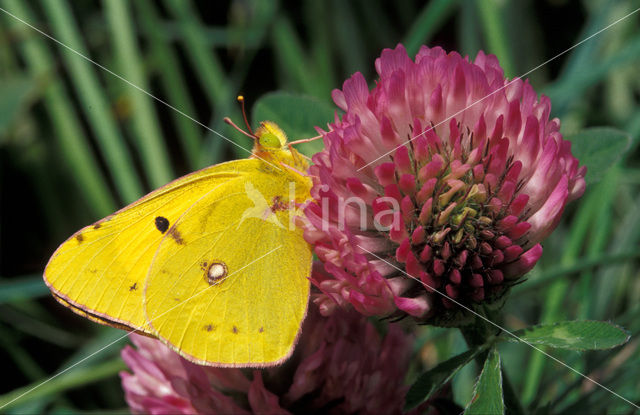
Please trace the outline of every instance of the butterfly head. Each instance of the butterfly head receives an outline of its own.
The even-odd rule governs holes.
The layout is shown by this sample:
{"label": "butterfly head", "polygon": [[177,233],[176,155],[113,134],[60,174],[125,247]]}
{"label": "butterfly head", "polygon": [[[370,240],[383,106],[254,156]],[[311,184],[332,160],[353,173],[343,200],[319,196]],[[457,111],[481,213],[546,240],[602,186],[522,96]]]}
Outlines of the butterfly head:
{"label": "butterfly head", "polygon": [[304,171],[308,168],[308,164],[302,155],[293,148],[287,144],[287,137],[283,130],[276,124],[270,121],[262,121],[259,128],[255,132],[255,142],[253,150],[253,155],[259,158],[285,164],[295,168],[300,171]]}
{"label": "butterfly head", "polygon": [[300,153],[287,143],[287,137],[283,130],[275,123],[271,121],[262,121],[259,128],[254,133],[251,128],[246,113],[244,103],[244,98],[241,94],[236,98],[241,105],[242,113],[248,132],[243,130],[235,124],[226,116],[224,121],[242,133],[254,140],[254,146],[252,152],[252,156],[269,162],[277,164],[281,163],[293,167],[299,171],[304,171],[308,168],[308,164]]}
{"label": "butterfly head", "polygon": [[284,149],[287,143],[287,139],[286,135],[274,122],[268,121],[263,121],[255,133],[256,138],[254,152],[255,150],[264,151],[278,151]]}

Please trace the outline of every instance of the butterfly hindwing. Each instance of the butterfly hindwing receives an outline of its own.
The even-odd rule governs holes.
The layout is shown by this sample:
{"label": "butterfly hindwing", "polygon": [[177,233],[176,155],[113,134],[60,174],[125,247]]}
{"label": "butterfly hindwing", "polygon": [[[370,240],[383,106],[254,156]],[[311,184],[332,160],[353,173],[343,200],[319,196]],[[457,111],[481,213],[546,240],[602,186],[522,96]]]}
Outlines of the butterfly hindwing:
{"label": "butterfly hindwing", "polygon": [[[191,361],[220,366],[268,366],[280,362],[292,352],[306,310],[309,293],[309,277],[312,253],[302,234],[302,230],[290,223],[297,209],[291,199],[304,200],[309,191],[309,180],[289,171],[276,170],[263,164],[259,171],[248,174],[241,174],[210,191],[188,209],[170,228],[160,244],[146,280],[144,308],[154,334]],[[256,160],[245,160],[238,163],[252,162]]]}

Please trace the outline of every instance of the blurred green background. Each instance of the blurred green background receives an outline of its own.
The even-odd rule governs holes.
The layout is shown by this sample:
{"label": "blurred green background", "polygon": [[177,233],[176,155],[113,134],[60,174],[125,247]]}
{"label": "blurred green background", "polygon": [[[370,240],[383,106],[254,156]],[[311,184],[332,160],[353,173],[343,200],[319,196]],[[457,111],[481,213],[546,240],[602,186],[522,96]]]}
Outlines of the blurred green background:
{"label": "blurred green background", "polygon": [[[242,124],[236,94],[243,93],[254,117],[278,120],[294,140],[315,135],[314,125],[325,126],[334,115],[329,93],[357,70],[374,83],[374,60],[383,48],[402,42],[413,55],[422,43],[475,56],[479,48],[497,55],[509,78],[523,74],[639,7],[638,2],[597,0],[443,1],[325,0],[284,1],[248,0],[222,1],[138,0],[134,1],[0,0],[0,149],[1,206],[0,227],[0,356],[3,366],[0,407],[78,361],[118,339],[123,332],[89,323],[54,302],[40,277],[50,254],[71,233],[176,177],[224,160],[247,156],[246,152],[210,130],[217,132],[248,149],[252,144],[221,122],[225,115]],[[570,206],[561,225],[546,243],[544,257],[525,283],[515,288],[506,306],[504,324],[513,329],[536,323],[580,318],[608,320],[625,326],[634,336],[626,346],[606,352],[578,353],[554,351],[554,355],[631,400],[640,401],[640,281],[637,264],[640,253],[640,162],[634,144],[640,134],[640,16],[639,12],[527,75],[537,91],[551,96],[553,115],[561,118],[565,135],[590,126],[612,126],[631,134],[631,150],[599,179],[591,178],[584,198]],[[505,368],[525,406],[540,413],[631,413],[629,405],[520,343],[501,346]],[[50,413],[127,412],[117,373],[124,368],[118,354],[126,340],[119,341],[1,409],[7,413]],[[455,330],[421,328],[416,346],[416,372],[465,349],[466,345]],[[478,370],[470,365],[454,378],[455,399],[463,405],[469,398]],[[25,25],[19,18],[193,118],[189,119]],[[317,151],[317,141],[306,152]],[[313,111],[292,111],[306,106]]]}

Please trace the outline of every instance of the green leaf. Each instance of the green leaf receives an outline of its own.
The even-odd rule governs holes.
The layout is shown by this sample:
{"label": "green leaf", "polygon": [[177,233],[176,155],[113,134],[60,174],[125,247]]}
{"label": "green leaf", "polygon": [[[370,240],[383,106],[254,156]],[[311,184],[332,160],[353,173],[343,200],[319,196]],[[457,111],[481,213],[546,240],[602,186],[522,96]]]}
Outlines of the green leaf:
{"label": "green leaf", "polygon": [[441,363],[420,375],[414,384],[412,385],[407,393],[405,403],[405,411],[412,409],[428,399],[436,391],[452,378],[456,372],[469,363],[484,348],[475,348],[458,355]]}
{"label": "green leaf", "polygon": [[[268,120],[277,123],[284,131],[291,141],[317,136],[316,126],[326,129],[327,124],[334,120],[334,109],[331,105],[312,97],[282,92],[273,92],[262,96],[253,106],[253,124],[257,125],[260,121]],[[296,148],[304,154],[311,155],[323,149],[323,141],[319,139],[308,143],[303,143]]]}
{"label": "green leaf", "polygon": [[489,353],[485,361],[483,369],[475,386],[473,398],[464,412],[465,415],[478,414],[504,414],[505,408],[503,397],[501,367],[500,356],[494,347]]}
{"label": "green leaf", "polygon": [[[518,337],[525,342],[536,345],[543,345],[556,348],[578,350],[596,350],[609,349],[625,343],[630,339],[629,332],[618,326],[607,322],[586,320],[584,321],[570,321],[534,326],[514,332],[514,335]],[[510,338],[509,341],[516,341],[515,338]]]}
{"label": "green leaf", "polygon": [[581,165],[587,165],[587,171],[586,180],[587,184],[592,184],[600,180],[610,167],[614,165],[630,147],[631,138],[628,133],[608,127],[596,127],[583,130],[576,134],[564,137],[573,143],[571,149],[573,154],[579,161]]}

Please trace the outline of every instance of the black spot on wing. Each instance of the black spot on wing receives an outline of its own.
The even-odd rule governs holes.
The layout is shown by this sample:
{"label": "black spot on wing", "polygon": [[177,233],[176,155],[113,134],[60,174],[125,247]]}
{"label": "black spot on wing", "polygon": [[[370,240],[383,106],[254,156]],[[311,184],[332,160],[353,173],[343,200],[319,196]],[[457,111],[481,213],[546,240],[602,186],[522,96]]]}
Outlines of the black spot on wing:
{"label": "black spot on wing", "polygon": [[78,233],[75,237],[78,242],[79,243],[83,242],[84,238],[82,234]]}
{"label": "black spot on wing", "polygon": [[233,326],[232,332],[235,334],[239,333],[238,332],[238,328],[235,326]]}
{"label": "black spot on wing", "polygon": [[162,216],[157,216],[155,219],[155,225],[158,230],[162,233],[164,234],[168,229],[170,224],[168,219]]}
{"label": "black spot on wing", "polygon": [[135,283],[129,287],[129,291],[133,291],[137,290],[137,282],[133,282]]}
{"label": "black spot on wing", "polygon": [[216,327],[212,324],[208,324],[203,327],[203,328],[205,331],[210,332],[214,330],[215,328]]}

